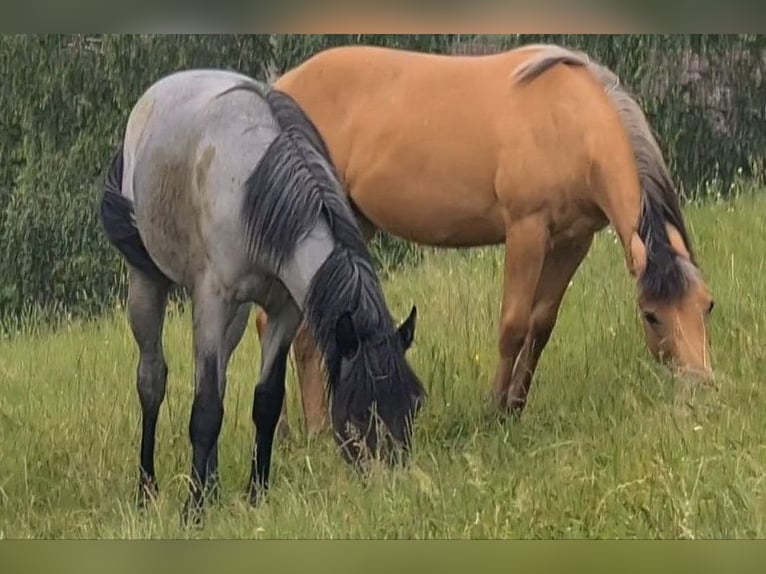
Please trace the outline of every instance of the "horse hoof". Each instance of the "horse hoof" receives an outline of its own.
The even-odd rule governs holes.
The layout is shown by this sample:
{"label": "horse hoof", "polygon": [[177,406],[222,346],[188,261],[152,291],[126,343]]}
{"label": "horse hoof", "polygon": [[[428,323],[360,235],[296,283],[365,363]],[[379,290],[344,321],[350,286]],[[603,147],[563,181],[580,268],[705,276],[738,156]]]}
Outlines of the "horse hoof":
{"label": "horse hoof", "polygon": [[257,487],[252,486],[248,488],[247,497],[250,506],[254,508],[258,506],[260,499]]}
{"label": "horse hoof", "polygon": [[186,503],[181,514],[181,524],[182,528],[198,528],[202,526],[202,509],[198,507],[197,508],[195,503]]}
{"label": "horse hoof", "polygon": [[203,511],[203,504],[201,498],[194,495],[190,495],[185,504],[181,514],[181,524],[183,528],[197,528],[202,525]]}
{"label": "horse hoof", "polygon": [[149,477],[142,477],[140,481],[137,496],[137,505],[139,509],[145,509],[148,504],[157,500],[159,493],[159,488],[156,480]]}
{"label": "horse hoof", "polygon": [[506,392],[493,396],[493,402],[494,408],[497,413],[503,420],[507,420],[511,422],[518,420],[523,412],[526,405],[526,399],[513,397],[510,392]]}
{"label": "horse hoof", "polygon": [[251,507],[255,508],[262,502],[265,497],[266,493],[266,488],[262,486],[259,486],[254,483],[252,483],[248,486],[246,496]]}
{"label": "horse hoof", "polygon": [[217,475],[208,480],[209,484],[206,493],[206,498],[211,502],[216,503],[220,502],[221,496],[221,492],[220,479]]}
{"label": "horse hoof", "polygon": [[277,425],[276,434],[277,437],[280,442],[287,441],[290,439],[292,432],[289,423],[284,419],[280,419]]}

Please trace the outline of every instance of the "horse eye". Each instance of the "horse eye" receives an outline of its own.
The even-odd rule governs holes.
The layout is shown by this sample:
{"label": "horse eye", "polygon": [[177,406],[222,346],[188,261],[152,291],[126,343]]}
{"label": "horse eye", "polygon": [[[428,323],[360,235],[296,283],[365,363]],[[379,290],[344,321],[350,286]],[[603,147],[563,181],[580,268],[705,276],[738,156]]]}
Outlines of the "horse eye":
{"label": "horse eye", "polygon": [[714,308],[715,304],[715,302],[711,300],[707,312],[709,314],[711,314]]}
{"label": "horse eye", "polygon": [[660,321],[657,316],[653,312],[647,311],[643,313],[644,318],[650,325],[655,326],[659,325]]}

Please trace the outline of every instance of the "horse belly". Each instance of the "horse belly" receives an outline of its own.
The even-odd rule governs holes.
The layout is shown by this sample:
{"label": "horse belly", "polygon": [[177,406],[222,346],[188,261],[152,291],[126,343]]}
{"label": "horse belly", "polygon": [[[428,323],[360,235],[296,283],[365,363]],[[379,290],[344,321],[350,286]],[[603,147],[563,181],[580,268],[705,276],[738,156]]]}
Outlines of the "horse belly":
{"label": "horse belly", "polygon": [[482,245],[502,242],[504,238],[504,227],[494,188],[495,169],[489,153],[471,157],[461,152],[452,144],[412,146],[411,142],[419,139],[402,140],[402,133],[397,137],[376,137],[355,148],[342,169],[347,190],[357,208],[376,227],[401,238],[425,245],[453,247]]}
{"label": "horse belly", "polygon": [[349,193],[356,206],[374,226],[400,238],[426,245],[453,247],[485,245],[503,241],[504,233],[502,215],[493,193],[484,193],[480,190],[457,190],[437,185],[404,183],[383,185],[367,182],[356,186],[350,186]]}

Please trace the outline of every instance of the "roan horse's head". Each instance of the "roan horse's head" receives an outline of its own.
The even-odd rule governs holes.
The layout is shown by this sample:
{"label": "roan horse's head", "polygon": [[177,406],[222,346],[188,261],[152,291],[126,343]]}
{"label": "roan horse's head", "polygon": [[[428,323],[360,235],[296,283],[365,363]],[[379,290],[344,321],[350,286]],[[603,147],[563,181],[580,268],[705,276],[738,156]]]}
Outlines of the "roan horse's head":
{"label": "roan horse's head", "polygon": [[[634,272],[639,284],[639,303],[647,344],[653,356],[658,360],[672,367],[676,374],[706,382],[713,381],[713,372],[710,357],[710,341],[708,321],[714,306],[712,295],[683,240],[677,229],[666,223],[667,242],[658,240],[646,246],[635,234],[631,244]],[[651,257],[647,257],[647,250],[651,250]]]}
{"label": "roan horse's head", "polygon": [[370,339],[358,334],[351,315],[345,314],[339,318],[336,330],[337,357],[334,364],[328,366],[335,381],[331,412],[332,424],[344,458],[354,465],[371,456],[379,456],[393,462],[397,453],[406,452],[410,443],[412,423],[424,399],[424,388],[404,356],[413,341],[416,322],[416,310],[414,306],[409,316],[396,330],[381,338]]}

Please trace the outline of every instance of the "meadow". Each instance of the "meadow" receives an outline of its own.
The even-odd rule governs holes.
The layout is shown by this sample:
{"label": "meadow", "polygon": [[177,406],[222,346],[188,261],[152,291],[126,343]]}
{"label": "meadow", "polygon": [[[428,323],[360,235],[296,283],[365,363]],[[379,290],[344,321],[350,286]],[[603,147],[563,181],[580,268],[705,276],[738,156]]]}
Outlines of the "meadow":
{"label": "meadow", "polygon": [[202,529],[183,530],[179,520],[191,458],[187,431],[192,393],[190,308],[178,305],[171,307],[164,335],[170,378],[158,428],[157,463],[161,494],[143,513],[135,509],[140,411],[135,387],[136,349],[120,307],[95,322],[69,321],[55,328],[41,326],[31,316],[19,331],[0,340],[0,538],[162,538],[166,537],[269,538],[748,538],[766,536],[766,285],[763,279],[766,248],[766,197],[761,193],[685,209],[698,259],[715,296],[716,309],[711,320],[716,386],[703,388],[677,382],[651,359],[643,341],[632,284],[614,236],[602,232],[568,290],[553,337],[544,353],[523,417],[513,423],[496,415],[488,399],[496,355],[496,330],[502,272],[502,249],[427,251],[421,265],[392,272],[385,280],[386,298],[397,319],[403,319],[413,303],[418,305],[419,320],[410,360],[428,388],[428,402],[417,422],[414,450],[408,467],[391,471],[377,467],[364,481],[342,462],[329,435],[305,436],[292,367],[288,374],[290,436],[277,443],[269,499],[254,510],[243,499],[253,434],[250,412],[259,355],[254,323],[232,359],[220,446],[223,487],[220,503],[209,507]]}

